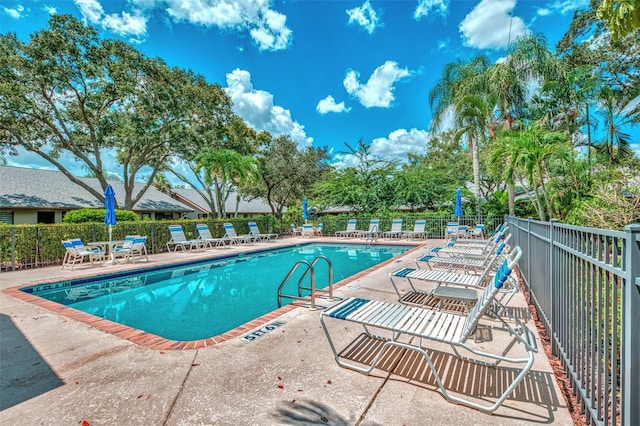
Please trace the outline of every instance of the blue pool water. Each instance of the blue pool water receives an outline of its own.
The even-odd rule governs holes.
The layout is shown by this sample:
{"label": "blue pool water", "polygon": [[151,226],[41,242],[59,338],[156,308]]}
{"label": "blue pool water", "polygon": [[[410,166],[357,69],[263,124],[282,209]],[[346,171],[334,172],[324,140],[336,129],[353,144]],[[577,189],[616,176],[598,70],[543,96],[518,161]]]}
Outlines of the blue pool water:
{"label": "blue pool water", "polygon": [[[320,254],[329,258],[333,266],[333,283],[341,280],[407,251],[412,246],[377,246],[325,244],[312,243],[285,248],[235,255],[220,259],[193,262],[148,270],[122,273],[76,281],[70,281],[27,287],[22,290],[94,315],[173,340],[186,341],[206,338],[218,335],[277,309],[277,289],[297,260],[311,261]],[[314,268],[317,288],[325,288],[328,282],[328,267],[325,261],[319,260]],[[297,294],[297,284],[304,268],[299,268],[285,288],[284,294]],[[283,303],[292,303],[291,299],[284,299]],[[302,282],[309,286],[309,277]]]}

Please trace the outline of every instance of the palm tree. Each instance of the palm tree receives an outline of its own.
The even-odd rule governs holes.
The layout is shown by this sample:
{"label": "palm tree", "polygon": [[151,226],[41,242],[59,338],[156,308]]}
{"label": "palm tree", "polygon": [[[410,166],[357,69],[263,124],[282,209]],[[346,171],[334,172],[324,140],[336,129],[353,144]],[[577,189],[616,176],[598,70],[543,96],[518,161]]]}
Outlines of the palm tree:
{"label": "palm tree", "polygon": [[541,220],[546,220],[547,215],[552,218],[554,212],[549,195],[546,188],[546,182],[550,180],[549,165],[552,161],[566,162],[572,158],[572,146],[567,135],[560,132],[549,131],[536,126],[531,126],[526,129],[502,133],[497,136],[491,155],[491,162],[495,167],[503,167],[503,178],[514,183],[513,177],[519,175],[525,178],[521,181],[528,186],[533,196],[537,210]]}
{"label": "palm tree", "polygon": [[466,137],[472,154],[472,161],[474,181],[474,190],[476,198],[480,201],[480,176],[479,145],[485,134],[491,127],[491,114],[492,104],[487,102],[486,78],[490,65],[488,58],[484,56],[478,56],[467,62],[460,60],[446,65],[441,79],[437,81],[429,94],[429,101],[434,114],[432,126],[435,131],[442,129],[447,122],[449,118],[453,118],[453,122],[457,127],[456,138]]}
{"label": "palm tree", "polygon": [[480,200],[481,196],[480,183],[480,147],[487,138],[487,129],[492,130],[493,121],[492,110],[493,103],[484,96],[471,94],[463,97],[455,107],[455,123],[457,127],[455,134],[456,139],[465,138],[469,143],[472,156],[474,187],[474,192],[477,202],[477,215],[479,221],[481,216]]}
{"label": "palm tree", "polygon": [[258,165],[256,160],[250,156],[244,156],[233,150],[227,149],[214,150],[212,149],[206,149],[195,157],[196,166],[198,172],[204,169],[205,183],[209,186],[213,186],[216,200],[218,217],[222,218],[226,216],[225,201],[232,186],[236,186],[258,175]]}
{"label": "palm tree", "polygon": [[163,192],[167,192],[171,189],[171,185],[165,173],[158,173],[154,178],[153,182],[153,186],[157,189]]}
{"label": "palm tree", "polygon": [[[543,81],[546,76],[557,74],[557,67],[542,35],[529,35],[518,39],[504,62],[497,64],[493,69],[490,78],[489,92],[494,94],[498,100],[497,107],[499,111],[499,119],[504,129],[509,130],[513,129],[515,121],[521,118],[525,109],[528,87],[532,80]],[[509,205],[509,214],[515,214],[515,188],[507,182]]]}
{"label": "palm tree", "polygon": [[610,164],[616,164],[625,159],[633,157],[634,153],[630,146],[630,136],[621,130],[632,122],[634,116],[626,114],[626,109],[629,103],[624,94],[614,90],[609,86],[605,86],[598,92],[598,109],[596,113],[602,117],[605,128],[605,139],[595,147],[600,153],[606,156]]}

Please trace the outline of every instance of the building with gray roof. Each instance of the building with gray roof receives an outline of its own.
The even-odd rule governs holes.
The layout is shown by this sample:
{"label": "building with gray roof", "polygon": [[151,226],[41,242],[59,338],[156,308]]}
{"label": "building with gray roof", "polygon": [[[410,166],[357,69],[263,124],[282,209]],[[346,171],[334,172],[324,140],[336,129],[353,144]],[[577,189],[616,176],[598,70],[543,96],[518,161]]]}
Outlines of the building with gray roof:
{"label": "building with gray roof", "polygon": [[[80,186],[70,181],[62,172],[47,170],[8,166],[0,166],[0,222],[15,224],[55,223],[60,222],[67,211],[83,208],[104,208],[104,203]],[[132,210],[142,218],[161,219],[181,218],[193,212],[192,208],[174,199],[153,187],[149,187],[143,196],[134,206]],[[122,182],[114,180],[108,180],[116,192],[116,201],[120,207],[124,201],[124,186]],[[97,190],[102,192],[101,186],[97,178],[79,178]],[[136,185],[134,192],[140,188]]]}
{"label": "building with gray roof", "polygon": [[[259,198],[248,200],[241,196],[238,201],[236,192],[231,192],[225,202],[225,211],[228,217],[233,217],[237,211],[238,217],[249,218],[272,214],[271,210],[267,202],[263,199]],[[199,192],[193,189],[173,188],[168,192],[173,198],[182,202],[191,207],[193,211],[186,215],[188,217],[206,217],[212,213],[211,209],[208,204]]]}

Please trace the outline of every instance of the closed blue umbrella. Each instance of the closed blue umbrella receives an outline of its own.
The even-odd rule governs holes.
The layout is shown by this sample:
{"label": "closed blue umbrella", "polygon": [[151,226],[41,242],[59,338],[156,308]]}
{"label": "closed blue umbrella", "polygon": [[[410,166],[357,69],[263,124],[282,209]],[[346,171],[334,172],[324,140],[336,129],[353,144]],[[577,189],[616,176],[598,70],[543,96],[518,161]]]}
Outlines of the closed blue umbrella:
{"label": "closed blue umbrella", "polygon": [[109,226],[109,244],[111,244],[112,238],[112,226],[116,226],[115,201],[115,192],[111,185],[107,185],[104,193],[105,195],[105,217],[104,224]]}
{"label": "closed blue umbrella", "polygon": [[454,213],[454,216],[459,217],[460,217],[464,215],[462,207],[462,196],[461,191],[459,188],[456,193],[456,201]]}
{"label": "closed blue umbrella", "polygon": [[305,224],[309,217],[308,210],[308,202],[306,198],[304,198],[303,201],[303,216],[305,220]]}

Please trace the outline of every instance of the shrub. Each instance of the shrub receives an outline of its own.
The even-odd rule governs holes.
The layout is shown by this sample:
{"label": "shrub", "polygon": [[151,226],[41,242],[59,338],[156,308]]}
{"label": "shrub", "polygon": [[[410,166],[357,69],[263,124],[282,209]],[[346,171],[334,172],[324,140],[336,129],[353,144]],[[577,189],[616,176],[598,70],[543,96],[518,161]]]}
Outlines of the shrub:
{"label": "shrub", "polygon": [[[79,223],[100,222],[104,222],[105,216],[105,209],[96,209],[82,208],[84,209],[73,210],[66,213],[63,219],[63,223]],[[135,221],[139,220],[137,214],[131,211],[116,209],[116,220],[124,222]]]}

